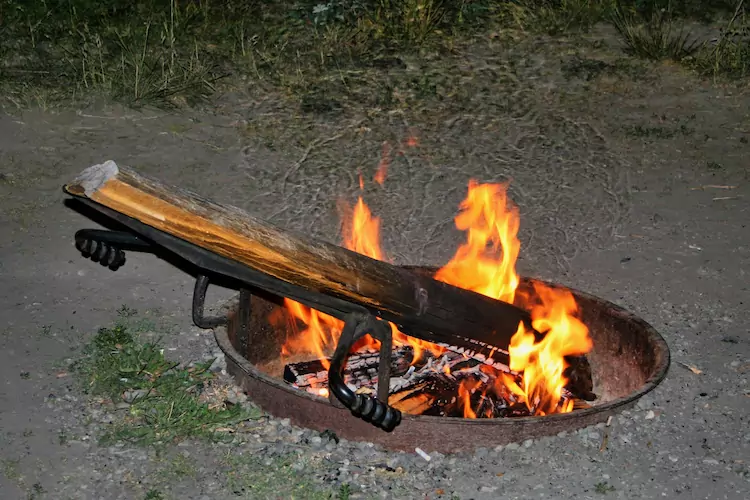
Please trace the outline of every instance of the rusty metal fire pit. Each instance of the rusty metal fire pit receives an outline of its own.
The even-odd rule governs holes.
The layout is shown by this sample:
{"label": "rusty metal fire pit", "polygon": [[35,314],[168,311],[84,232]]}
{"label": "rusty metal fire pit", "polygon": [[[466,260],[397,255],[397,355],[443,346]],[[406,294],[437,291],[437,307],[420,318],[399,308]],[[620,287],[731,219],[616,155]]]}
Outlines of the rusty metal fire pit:
{"label": "rusty metal fire pit", "polygon": [[[228,358],[228,369],[256,403],[273,415],[289,418],[302,427],[333,431],[344,439],[373,441],[391,449],[412,450],[419,448],[448,452],[502,444],[599,423],[654,388],[665,376],[670,362],[666,342],[649,324],[615,305],[582,292],[571,290],[594,347],[584,357],[566,357],[572,370],[566,387],[574,398],[595,402],[569,413],[537,412],[548,416],[524,417],[522,412],[506,419],[508,404],[498,418],[471,419],[447,416],[408,415],[390,402],[393,333],[388,321],[413,338],[455,348],[452,352],[488,365],[510,357],[510,346],[519,325],[536,340],[544,335],[534,329],[530,314],[521,303],[511,304],[434,279],[435,268],[399,267],[332,244],[283,231],[233,207],[223,206],[178,188],[171,188],[110,162],[91,167],[64,189],[78,201],[125,227],[127,231],[83,229],[75,233],[75,244],[84,256],[115,270],[125,264],[125,250],[148,251],[179,259],[196,274],[192,316],[197,327],[213,328],[219,345]],[[326,373],[330,399],[287,385],[277,369],[285,366],[281,355],[289,330],[269,323],[270,313],[282,305],[285,298],[334,317],[344,325]],[[355,343],[368,335],[379,341],[377,378],[377,396],[346,382],[345,365]],[[207,287],[213,278],[225,278],[240,290],[239,298],[226,305],[224,315],[208,318],[203,315]],[[519,295],[534,296],[534,279],[523,279]],[[546,287],[561,288],[547,282]]]}
{"label": "rusty metal fire pit", "polygon": [[[295,388],[260,368],[278,360],[288,332],[269,323],[269,314],[282,303],[281,298],[271,295],[242,294],[225,305],[228,323],[214,328],[216,340],[226,356],[228,371],[259,406],[276,417],[288,418],[297,425],[322,431],[329,429],[345,439],[377,443],[388,449],[412,451],[417,447],[430,451],[453,452],[500,445],[577,429],[605,421],[612,415],[629,406],[660,383],[667,373],[670,357],[666,342],[648,323],[614,304],[588,294],[570,289],[580,308],[582,321],[588,326],[594,347],[587,355],[590,364],[597,398],[592,407],[568,413],[544,416],[484,419],[404,415],[399,425],[388,433],[352,415],[349,410],[332,404],[328,399]],[[521,288],[531,289],[534,279],[522,278]],[[431,274],[436,270],[422,267],[410,269]],[[241,301],[250,307],[239,307]]]}

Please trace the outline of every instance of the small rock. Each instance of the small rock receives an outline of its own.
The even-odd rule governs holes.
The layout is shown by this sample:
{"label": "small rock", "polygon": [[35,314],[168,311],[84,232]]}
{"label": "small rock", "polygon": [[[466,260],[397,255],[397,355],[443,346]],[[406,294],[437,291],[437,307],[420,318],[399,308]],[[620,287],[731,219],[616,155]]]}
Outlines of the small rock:
{"label": "small rock", "polygon": [[236,405],[241,404],[247,401],[247,395],[238,390],[236,391],[229,391],[226,398],[226,401],[232,404]]}
{"label": "small rock", "polygon": [[128,390],[123,393],[122,398],[125,403],[132,404],[138,399],[145,397],[148,393],[148,391],[143,389],[136,389],[134,390]]}
{"label": "small rock", "polygon": [[[326,429],[320,433],[320,437],[325,440],[327,441],[331,441],[337,444],[339,443],[339,439],[336,433],[330,429]],[[283,426],[283,422],[282,420],[282,424]],[[288,419],[284,419],[287,420],[288,422]]]}
{"label": "small rock", "polygon": [[511,443],[510,443],[505,446],[505,450],[512,451],[514,451],[520,449],[520,445],[517,443],[513,442]]}
{"label": "small rock", "polygon": [[563,438],[567,436],[567,431],[562,431],[556,434],[558,438]]}
{"label": "small rock", "polygon": [[650,410],[646,413],[645,418],[646,420],[650,420],[655,418],[655,412],[652,410]]}
{"label": "small rock", "polygon": [[523,442],[523,447],[526,448],[530,448],[533,444],[534,443],[533,439],[528,439]]}
{"label": "small rock", "polygon": [[498,487],[494,486],[490,487],[491,486],[483,486],[480,488],[480,492],[487,493],[492,493],[498,490]]}
{"label": "small rock", "polygon": [[503,451],[504,447],[503,445],[499,445],[495,447],[494,450],[497,453],[499,453]]}

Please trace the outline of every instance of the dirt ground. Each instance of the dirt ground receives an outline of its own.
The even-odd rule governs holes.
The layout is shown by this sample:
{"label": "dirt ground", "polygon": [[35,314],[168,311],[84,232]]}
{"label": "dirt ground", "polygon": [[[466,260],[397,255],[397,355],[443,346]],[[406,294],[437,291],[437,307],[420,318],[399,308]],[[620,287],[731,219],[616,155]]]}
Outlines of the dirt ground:
{"label": "dirt ground", "polygon": [[[365,112],[307,112],[280,96],[249,92],[228,93],[209,108],[178,112],[125,109],[109,104],[79,109],[6,110],[0,117],[0,380],[0,494],[1,498],[307,498],[312,490],[284,490],[279,484],[300,481],[336,491],[343,482],[351,485],[351,498],[621,498],[750,499],[750,274],[750,89],[698,80],[678,68],[666,65],[651,66],[620,59],[603,43],[551,47],[544,41],[522,50],[494,50],[490,44],[426,82],[441,112],[413,105],[405,89],[402,106]],[[272,420],[259,423],[258,437],[243,448],[188,442],[164,455],[131,446],[98,446],[91,427],[100,422],[63,368],[98,327],[109,325],[123,305],[158,322],[168,349],[183,358],[202,357],[216,350],[212,336],[190,325],[191,276],[150,255],[131,253],[126,267],[114,273],[80,257],[71,240],[76,229],[97,225],[65,204],[61,186],[85,168],[108,159],[244,209],[281,226],[339,242],[337,200],[355,200],[358,171],[371,180],[384,151],[386,141],[393,157],[384,187],[368,181],[363,197],[382,222],[384,248],[395,263],[441,265],[453,252],[461,237],[451,223],[471,177],[486,182],[512,179],[510,191],[522,214],[520,273],[563,283],[615,302],[649,321],[667,340],[674,360],[667,379],[632,410],[615,419],[612,426],[475,454],[440,457],[428,463],[416,455],[382,452],[351,443],[333,450],[316,448],[316,440],[289,445],[271,431],[287,424]],[[295,475],[275,477],[273,458],[291,450],[308,464]],[[419,62],[408,61],[402,72],[420,74]],[[209,298],[215,303],[233,294],[224,289]],[[235,462],[226,458],[249,456],[258,461]],[[407,137],[417,137],[417,145],[403,145]],[[463,96],[442,90],[465,88]]]}

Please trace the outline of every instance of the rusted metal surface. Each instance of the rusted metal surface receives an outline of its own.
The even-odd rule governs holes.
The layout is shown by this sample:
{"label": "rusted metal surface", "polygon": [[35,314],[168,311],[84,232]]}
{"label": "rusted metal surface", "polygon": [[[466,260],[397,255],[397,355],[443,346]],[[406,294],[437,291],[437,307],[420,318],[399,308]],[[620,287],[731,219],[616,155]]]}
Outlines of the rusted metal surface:
{"label": "rusted metal surface", "polygon": [[[416,447],[431,451],[452,452],[495,446],[572,430],[606,421],[608,417],[635,403],[637,399],[655,388],[665,378],[671,358],[666,342],[649,324],[631,313],[609,302],[579,291],[571,290],[580,306],[583,321],[589,328],[594,347],[587,356],[591,365],[597,399],[591,408],[568,413],[545,416],[497,419],[470,419],[404,415],[400,425],[389,433],[351,415],[348,410],[332,405],[327,399],[292,388],[280,378],[269,376],[258,368],[278,359],[287,332],[268,323],[269,312],[280,303],[276,297],[253,297],[250,325],[247,331],[247,349],[240,348],[238,298],[226,304],[229,320],[226,326],[219,326],[214,329],[216,339],[227,358],[228,371],[259,406],[272,415],[290,418],[295,425],[318,430],[330,429],[345,439],[377,443],[389,449],[411,451]],[[534,280],[523,279],[521,287],[529,287]],[[426,273],[433,269],[421,268]]]}

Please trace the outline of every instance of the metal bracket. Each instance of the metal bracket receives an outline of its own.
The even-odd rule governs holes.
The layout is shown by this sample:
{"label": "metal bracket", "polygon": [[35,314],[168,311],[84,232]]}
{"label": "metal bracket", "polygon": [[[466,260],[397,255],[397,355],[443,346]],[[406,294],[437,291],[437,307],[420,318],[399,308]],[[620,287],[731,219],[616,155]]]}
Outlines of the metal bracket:
{"label": "metal bracket", "polygon": [[[392,332],[389,323],[369,314],[352,313],[346,317],[344,327],[331,361],[328,376],[329,392],[335,397],[356,416],[384,430],[389,431],[393,430],[401,422],[401,412],[388,405],[392,341]],[[364,336],[368,334],[380,341],[380,354],[377,389],[377,398],[370,395],[356,393],[346,385],[343,373],[347,358],[355,342]]]}
{"label": "metal bracket", "polygon": [[[124,265],[126,261],[125,250],[131,250],[143,252],[153,252],[157,249],[154,244],[129,232],[92,229],[83,229],[76,232],[74,237],[76,248],[81,252],[83,256],[92,260],[115,271]],[[205,300],[208,286],[210,282],[209,277],[203,274],[197,274],[192,301],[192,317],[194,324],[200,328],[208,329],[227,324],[228,317],[204,317]],[[245,292],[249,303],[249,291],[244,289],[240,292]]]}

